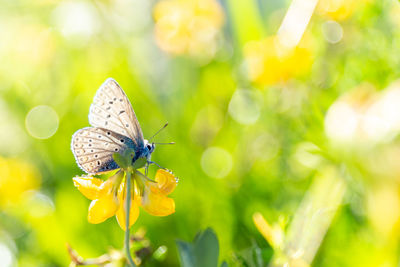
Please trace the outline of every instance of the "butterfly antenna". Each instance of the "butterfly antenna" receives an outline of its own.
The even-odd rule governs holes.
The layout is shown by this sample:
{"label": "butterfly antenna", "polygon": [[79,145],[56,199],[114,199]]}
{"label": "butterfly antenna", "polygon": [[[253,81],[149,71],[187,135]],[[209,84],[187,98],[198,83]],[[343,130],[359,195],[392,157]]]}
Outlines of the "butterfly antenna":
{"label": "butterfly antenna", "polygon": [[168,143],[155,143],[153,144],[162,145],[171,145],[176,143],[174,142],[170,142]]}
{"label": "butterfly antenna", "polygon": [[168,126],[168,121],[163,127],[158,130],[155,134],[148,139],[149,142],[161,131]]}

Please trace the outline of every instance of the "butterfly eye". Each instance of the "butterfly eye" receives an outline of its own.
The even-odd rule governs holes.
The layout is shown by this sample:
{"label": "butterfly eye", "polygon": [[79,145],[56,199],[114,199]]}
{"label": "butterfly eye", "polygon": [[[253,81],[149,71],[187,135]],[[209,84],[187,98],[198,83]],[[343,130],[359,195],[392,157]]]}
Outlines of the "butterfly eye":
{"label": "butterfly eye", "polygon": [[152,148],[150,144],[148,144],[147,147],[147,148],[150,152]]}

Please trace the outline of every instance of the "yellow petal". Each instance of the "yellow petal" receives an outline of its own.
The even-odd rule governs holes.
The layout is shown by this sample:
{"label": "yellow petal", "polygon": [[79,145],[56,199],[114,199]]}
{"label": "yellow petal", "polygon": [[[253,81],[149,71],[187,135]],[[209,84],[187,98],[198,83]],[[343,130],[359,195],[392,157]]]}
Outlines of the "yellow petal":
{"label": "yellow petal", "polygon": [[159,169],[156,174],[155,176],[155,180],[157,183],[158,187],[163,194],[167,195],[174,191],[174,188],[175,190],[177,184],[177,180],[175,176],[170,172],[164,169]]}
{"label": "yellow petal", "polygon": [[91,223],[96,224],[100,223],[113,216],[117,212],[118,208],[120,205],[118,203],[118,199],[111,193],[107,194],[105,194],[100,198],[92,201],[89,207],[88,217],[88,221]]}
{"label": "yellow petal", "polygon": [[[117,221],[122,230],[126,231],[126,214],[125,209],[126,211],[125,201],[122,206],[121,204],[119,208],[117,211],[116,215]],[[137,202],[138,201],[133,201],[133,199],[131,199],[131,203],[129,219],[129,227],[131,227],[136,221],[139,215],[139,206]]]}
{"label": "yellow petal", "polygon": [[155,185],[150,183],[146,185],[143,197],[141,199],[141,203],[143,208],[150,214],[156,216],[166,216],[171,214],[175,212],[175,203],[173,199],[169,198]]}
{"label": "yellow petal", "polygon": [[273,239],[272,228],[262,215],[261,213],[257,212],[253,214],[253,221],[257,229],[262,235],[269,243],[269,244],[273,246],[274,244]]}
{"label": "yellow petal", "polygon": [[[120,227],[125,231],[126,229],[126,212],[125,193],[126,193],[124,189],[123,182],[118,192],[118,199],[121,204],[118,209],[116,213],[116,215],[117,221]],[[135,197],[135,199],[131,197],[131,204],[129,218],[129,227],[131,227],[136,221],[139,215],[139,203]]]}
{"label": "yellow petal", "polygon": [[100,188],[103,183],[104,182],[100,179],[92,177],[75,177],[74,179],[73,177],[74,186],[78,188],[78,189],[83,195],[89,199],[93,200],[99,198],[99,193],[100,195],[101,188]]}

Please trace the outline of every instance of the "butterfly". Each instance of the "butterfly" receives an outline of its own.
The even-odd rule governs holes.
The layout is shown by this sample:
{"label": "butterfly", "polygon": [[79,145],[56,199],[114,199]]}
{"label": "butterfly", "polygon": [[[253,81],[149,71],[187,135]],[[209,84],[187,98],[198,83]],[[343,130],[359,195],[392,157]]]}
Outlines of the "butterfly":
{"label": "butterfly", "polygon": [[[72,137],[71,148],[78,165],[82,170],[89,174],[95,174],[109,171],[120,168],[113,158],[113,153],[119,153],[123,154],[126,149],[134,150],[135,154],[132,160],[132,165],[140,158],[146,159],[146,173],[149,164],[156,163],[151,161],[151,155],[155,149],[155,143],[151,143],[143,137],[142,131],[134,111],[126,95],[118,83],[113,79],[109,77],[99,88],[90,107],[89,116],[89,122],[92,127],[83,128],[75,132]],[[150,140],[164,128],[168,125],[166,124],[162,128],[153,135]]]}

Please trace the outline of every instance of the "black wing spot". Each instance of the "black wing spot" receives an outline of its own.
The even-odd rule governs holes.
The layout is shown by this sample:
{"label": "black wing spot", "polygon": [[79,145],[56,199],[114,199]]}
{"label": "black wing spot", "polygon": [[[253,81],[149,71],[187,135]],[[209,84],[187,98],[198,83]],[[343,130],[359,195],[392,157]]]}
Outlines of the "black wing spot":
{"label": "black wing spot", "polygon": [[109,104],[113,104],[113,101],[109,101]]}
{"label": "black wing spot", "polygon": [[106,110],[110,110],[111,108],[109,105],[106,109]]}
{"label": "black wing spot", "polygon": [[99,140],[102,136],[100,135],[98,136]]}
{"label": "black wing spot", "polygon": [[94,152],[93,148],[91,151],[92,152]]}
{"label": "black wing spot", "polygon": [[124,143],[124,139],[121,139],[120,142],[123,143]]}
{"label": "black wing spot", "polygon": [[109,114],[108,113],[107,118],[110,118],[112,116]]}
{"label": "black wing spot", "polygon": [[97,165],[100,165],[102,163],[99,161],[97,161]]}
{"label": "black wing spot", "polygon": [[126,111],[122,110],[119,112],[119,115],[125,112]]}
{"label": "black wing spot", "polygon": [[98,158],[98,155],[96,154],[93,156],[96,158]]}
{"label": "black wing spot", "polygon": [[111,135],[111,134],[108,130],[107,135]]}
{"label": "black wing spot", "polygon": [[87,145],[90,147],[93,145],[91,144]]}
{"label": "black wing spot", "polygon": [[118,148],[115,148],[114,151],[117,152],[118,150]]}
{"label": "black wing spot", "polygon": [[115,96],[113,100],[116,101],[117,99]]}
{"label": "black wing spot", "polygon": [[92,142],[92,139],[89,139],[89,142]]}
{"label": "black wing spot", "polygon": [[123,102],[123,99],[121,98],[118,100],[121,102]]}
{"label": "black wing spot", "polygon": [[129,127],[129,124],[124,125],[127,127]]}
{"label": "black wing spot", "polygon": [[109,125],[108,124],[107,120],[106,122],[105,120],[105,126]]}

